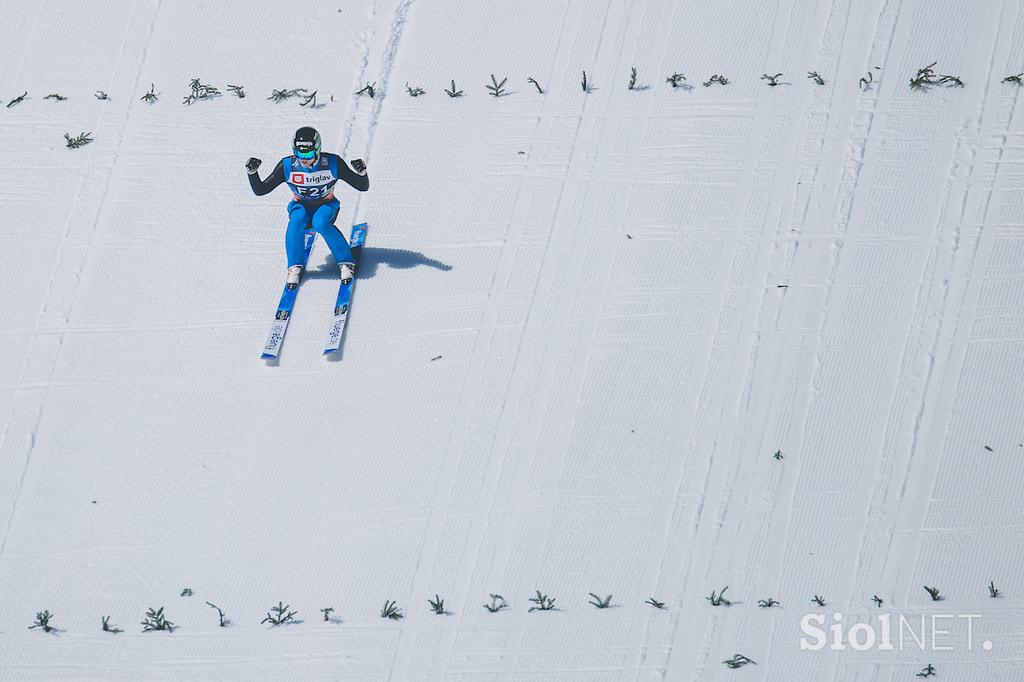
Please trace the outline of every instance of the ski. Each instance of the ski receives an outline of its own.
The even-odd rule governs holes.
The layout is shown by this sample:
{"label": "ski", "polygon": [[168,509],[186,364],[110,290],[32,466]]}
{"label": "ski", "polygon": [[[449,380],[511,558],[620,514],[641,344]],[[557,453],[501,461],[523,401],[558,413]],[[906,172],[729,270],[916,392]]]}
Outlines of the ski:
{"label": "ski", "polygon": [[[339,350],[350,306],[355,282],[355,277],[347,283],[340,284],[333,316],[327,338],[327,342],[323,354],[328,355]],[[356,265],[356,275],[358,276],[359,259],[365,239],[368,225],[364,222],[353,226],[349,243],[352,253],[353,260]]]}
{"label": "ski", "polygon": [[[298,293],[298,284],[291,285],[285,284],[275,315],[273,324],[262,354],[260,359],[269,360],[277,359],[280,353],[284,337],[295,301]],[[316,236],[315,230],[310,227],[305,229],[304,238],[304,255],[303,266],[305,270]]]}

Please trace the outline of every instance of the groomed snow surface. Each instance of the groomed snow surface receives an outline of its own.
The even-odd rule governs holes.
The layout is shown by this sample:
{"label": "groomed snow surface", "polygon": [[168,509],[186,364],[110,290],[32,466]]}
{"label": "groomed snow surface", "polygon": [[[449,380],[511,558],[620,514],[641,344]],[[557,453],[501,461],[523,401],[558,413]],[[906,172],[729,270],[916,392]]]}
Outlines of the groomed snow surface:
{"label": "groomed snow surface", "polygon": [[[6,2],[0,6],[0,99],[28,98],[0,111],[0,311],[0,677],[4,680],[401,680],[575,682],[678,680],[905,681],[932,663],[939,681],[1024,680],[1024,390],[1024,100],[1006,76],[1024,71],[1024,5],[1014,0],[516,0],[337,0],[333,2]],[[242,165],[251,154],[271,170],[299,125],[318,126],[328,150],[368,161],[370,192],[341,191],[340,226],[367,219],[370,231],[341,360],[320,357],[337,285],[336,265],[318,240],[278,367],[258,361],[284,277],[285,190],[254,198]],[[851,625],[926,616],[925,648],[800,651],[801,617],[837,612]],[[966,87],[909,88],[915,70],[934,62]],[[317,90],[319,109],[266,99],[280,88]],[[279,600],[297,610],[299,623],[272,627],[260,621]],[[226,95],[185,106],[189,80],[198,77]],[[175,632],[141,632],[149,608],[163,608]],[[557,611],[529,612],[537,589],[556,600]],[[53,613],[51,634],[28,628],[43,609]],[[490,74],[507,79],[507,97],[488,96]],[[64,148],[64,132],[95,138],[81,149]],[[380,618],[385,600],[396,600],[404,620]],[[489,593],[503,594],[510,608],[489,614]],[[588,592],[613,596],[612,609],[593,608]],[[722,663],[738,653],[756,662],[733,670]],[[437,593],[450,613],[436,616],[426,602]],[[731,607],[705,599],[727,585]],[[222,608],[232,624],[222,629],[207,600]],[[678,70],[692,89],[665,83]],[[102,615],[125,632],[101,632]],[[376,98],[352,93],[376,82]],[[730,83],[701,87],[715,73]],[[782,72],[778,88],[759,77]],[[445,96],[453,78],[463,97]]]}

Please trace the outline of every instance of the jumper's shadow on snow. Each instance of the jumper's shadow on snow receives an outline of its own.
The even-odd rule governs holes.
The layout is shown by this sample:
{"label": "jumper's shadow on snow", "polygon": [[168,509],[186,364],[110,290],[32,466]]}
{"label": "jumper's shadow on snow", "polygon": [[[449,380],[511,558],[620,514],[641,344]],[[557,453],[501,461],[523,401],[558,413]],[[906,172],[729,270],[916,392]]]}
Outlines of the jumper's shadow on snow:
{"label": "jumper's shadow on snow", "polygon": [[[357,279],[367,279],[376,275],[378,267],[383,264],[390,268],[405,269],[421,266],[431,267],[443,271],[449,271],[454,268],[450,265],[428,257],[421,253],[402,249],[377,248],[365,247],[360,257],[357,273]],[[306,276],[313,279],[338,279],[338,267],[333,257],[328,256],[327,261],[319,267],[307,271]]]}

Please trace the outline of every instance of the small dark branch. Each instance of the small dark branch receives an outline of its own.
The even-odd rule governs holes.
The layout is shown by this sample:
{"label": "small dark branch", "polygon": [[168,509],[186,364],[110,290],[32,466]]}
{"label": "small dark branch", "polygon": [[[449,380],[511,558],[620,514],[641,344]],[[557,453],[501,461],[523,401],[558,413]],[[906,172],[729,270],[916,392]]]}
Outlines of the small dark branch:
{"label": "small dark branch", "polygon": [[454,80],[451,80],[451,89],[446,89],[445,91],[448,96],[452,98],[457,97],[461,97],[464,91],[456,89],[456,85]]}
{"label": "small dark branch", "polygon": [[438,356],[433,357],[429,360],[432,362],[433,362],[442,358],[443,357],[442,355],[438,355]]}
{"label": "small dark branch", "polygon": [[362,88],[355,93],[358,97],[365,94],[371,98],[375,98],[375,90],[376,82],[371,82],[373,83],[368,83]]}
{"label": "small dark branch", "polygon": [[403,619],[404,615],[399,607],[398,608],[395,601],[386,601],[380,613],[381,617],[394,620],[398,620]]}
{"label": "small dark branch", "polygon": [[493,613],[509,607],[506,601],[500,594],[489,594],[490,600],[491,600],[489,604],[484,604],[484,608]]}
{"label": "small dark branch", "polygon": [[245,98],[244,86],[239,85],[235,85],[229,84],[226,88],[239,98]]}
{"label": "small dark branch", "polygon": [[1003,78],[1001,83],[1014,83],[1020,86],[1024,80],[1024,72],[1013,75],[1010,75]]}
{"label": "small dark branch", "polygon": [[272,95],[266,99],[272,100],[276,103],[279,103],[293,97],[307,92],[306,88],[300,88],[296,89],[272,89]]}
{"label": "small dark branch", "polygon": [[419,86],[415,87],[411,87],[407,82],[406,87],[408,94],[412,97],[417,97],[421,95],[425,94],[425,90]]}
{"label": "small dark branch", "polygon": [[152,104],[158,100],[158,94],[155,93],[155,85],[151,83],[151,89],[139,99],[146,102]]}
{"label": "small dark branch", "polygon": [[924,586],[924,588],[928,593],[933,601],[939,601],[944,598],[940,595],[940,591],[937,587]]}
{"label": "small dark branch", "polygon": [[428,602],[431,608],[436,615],[444,615],[448,613],[445,609],[443,599],[438,595],[436,593],[434,599],[428,599]]}
{"label": "small dark branch", "polygon": [[539,84],[534,78],[530,77],[526,81],[534,85],[537,90],[539,94],[544,94],[544,91]]}
{"label": "small dark branch", "polygon": [[758,600],[758,606],[761,608],[771,608],[777,606],[779,606],[779,602],[773,598],[764,599]]}
{"label": "small dark branch", "polygon": [[637,70],[634,66],[631,69],[631,74],[630,79],[628,85],[628,89],[632,91],[636,88],[637,74]]}
{"label": "small dark branch", "polygon": [[728,589],[728,585],[719,592],[712,591],[711,595],[705,599],[711,603],[712,606],[719,606],[723,605],[727,606],[732,605],[730,601],[723,596]]}
{"label": "small dark branch", "polygon": [[11,107],[21,103],[26,99],[28,93],[26,90],[23,94],[9,101],[6,106],[7,108],[11,108]]}
{"label": "small dark branch", "polygon": [[114,625],[109,624],[110,616],[101,616],[102,630],[105,632],[115,634],[123,632],[123,630]]}
{"label": "small dark branch", "polygon": [[588,593],[593,599],[587,602],[599,609],[605,609],[610,607],[611,603],[612,595],[609,595],[603,599],[597,595],[593,593]]}
{"label": "small dark branch", "polygon": [[930,663],[926,667],[916,674],[917,677],[925,678],[935,676],[936,674],[935,668]]}
{"label": "small dark branch", "polygon": [[67,133],[63,134],[66,140],[66,147],[74,149],[81,147],[93,141],[91,137],[91,132],[81,132],[78,136],[72,137]]}
{"label": "small dark branch", "polygon": [[95,91],[94,96],[99,100],[109,100],[109,96],[106,92],[102,91]]}
{"label": "small dark branch", "polygon": [[992,447],[988,445],[983,445],[984,449],[989,452],[994,452],[993,448]]}
{"label": "small dark branch", "polygon": [[863,91],[867,91],[871,86],[873,82],[873,72],[868,71],[865,76],[859,79],[859,86]]}
{"label": "small dark branch", "polygon": [[749,658],[741,654],[735,654],[732,658],[724,660],[723,664],[732,669],[736,669],[744,666],[750,664],[756,665],[756,662]]}
{"label": "small dark branch", "polygon": [[657,609],[665,609],[665,602],[661,602],[657,600],[653,597],[649,597],[644,603],[648,604],[652,606]]}
{"label": "small dark branch", "polygon": [[958,76],[946,75],[941,75],[941,73],[937,84],[949,87],[964,87],[964,83]]}
{"label": "small dark branch", "polygon": [[819,595],[814,595],[811,600],[812,602],[821,607],[825,607],[826,603],[823,597]]}
{"label": "small dark branch", "polygon": [[176,626],[171,621],[167,620],[163,612],[163,607],[155,610],[152,608],[148,609],[144,619],[141,623],[144,627],[143,632],[154,631],[164,631],[173,632]]}
{"label": "small dark branch", "polygon": [[996,588],[994,584],[994,581],[990,581],[988,587],[990,598],[998,598],[1002,596],[1001,591]]}
{"label": "small dark branch", "polygon": [[278,605],[270,609],[266,616],[261,622],[261,624],[269,622],[272,626],[277,626],[294,621],[294,616],[298,613],[295,611],[290,611],[290,605],[284,605],[280,600]]}
{"label": "small dark branch", "polygon": [[68,98],[57,93],[49,94],[43,98],[44,100],[49,99],[53,99],[57,101],[64,101],[68,99]]}
{"label": "small dark branch", "polygon": [[300,106],[304,107],[308,106],[313,109],[317,108],[316,96],[318,91],[313,91],[312,93],[303,97]]}
{"label": "small dark branch", "polygon": [[201,83],[200,78],[194,78],[189,81],[191,92],[188,96],[184,98],[184,104],[189,105],[196,101],[215,98],[223,95],[217,88],[211,85]]}
{"label": "small dark branch", "polygon": [[528,609],[529,612],[538,611],[546,611],[555,610],[555,599],[551,598],[537,590],[535,597],[528,599],[531,602],[537,605]]}
{"label": "small dark branch", "polygon": [[590,93],[591,87],[588,83],[587,75],[585,70],[581,73],[583,74],[581,84],[583,92]]}
{"label": "small dark branch", "polygon": [[914,78],[910,79],[910,88],[926,90],[933,85],[948,87],[964,87],[964,83],[958,76],[941,74],[936,74],[933,68],[938,62],[932,62],[931,64],[918,70]]}
{"label": "small dark branch", "polygon": [[221,608],[212,603],[207,601],[206,604],[217,611],[219,619],[219,627],[226,627],[230,622]]}
{"label": "small dark branch", "polygon": [[728,79],[724,76],[717,74],[715,74],[707,81],[703,83],[703,87],[708,87],[716,83],[723,86],[728,84]]}
{"label": "small dark branch", "polygon": [[40,628],[47,633],[53,632],[56,628],[49,623],[53,616],[47,609],[42,612],[37,612],[34,623],[27,629],[33,629]]}
{"label": "small dark branch", "polygon": [[824,79],[819,75],[817,71],[810,71],[807,75],[808,78],[814,80],[815,83],[819,85],[824,85],[825,83]]}
{"label": "small dark branch", "polygon": [[778,79],[784,74],[780,73],[777,73],[773,75],[766,74],[762,74],[761,79],[768,81],[767,86],[774,87],[780,85]]}
{"label": "small dark branch", "polygon": [[491,95],[497,98],[507,94],[504,90],[504,86],[507,81],[507,77],[503,79],[500,83],[496,80],[495,76],[491,73],[492,85],[485,85]]}
{"label": "small dark branch", "polygon": [[778,450],[772,455],[774,459],[779,460],[785,459],[784,458],[784,456],[781,451],[782,450]]}
{"label": "small dark branch", "polygon": [[876,605],[877,607],[881,608],[883,604],[883,600],[879,597],[877,595],[873,595],[872,600]]}
{"label": "small dark branch", "polygon": [[[674,73],[665,80],[674,88],[678,88],[687,80],[684,74],[678,73]],[[706,84],[709,85],[710,83]]]}
{"label": "small dark branch", "polygon": [[186,587],[187,588],[184,588],[180,594],[181,597],[189,597],[193,596],[193,592],[190,588]]}
{"label": "small dark branch", "polygon": [[332,607],[327,607],[319,609],[323,615],[323,619],[326,623],[330,621],[330,615],[335,609]]}

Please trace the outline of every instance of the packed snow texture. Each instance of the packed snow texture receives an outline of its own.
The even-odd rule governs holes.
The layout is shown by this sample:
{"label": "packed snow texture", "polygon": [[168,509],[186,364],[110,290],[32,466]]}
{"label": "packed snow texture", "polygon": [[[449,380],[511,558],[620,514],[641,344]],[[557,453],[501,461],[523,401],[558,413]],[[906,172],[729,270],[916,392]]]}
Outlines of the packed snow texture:
{"label": "packed snow texture", "polygon": [[[931,663],[942,680],[1024,679],[1024,445],[1024,180],[1021,88],[1002,78],[1024,70],[1024,5],[1014,0],[516,0],[340,0],[333,2],[3,2],[0,8],[0,99],[27,98],[0,111],[0,223],[3,327],[0,360],[0,680],[442,680],[448,681],[907,680]],[[337,269],[318,240],[278,367],[258,361],[283,280],[287,190],[254,198],[242,164],[255,155],[271,170],[299,125],[319,127],[327,150],[368,161],[370,192],[341,191],[341,227],[363,219],[371,225],[341,360],[327,363],[320,354],[337,286]],[[802,615],[838,611],[850,624],[879,615],[976,614],[970,652],[957,622],[939,622],[953,651],[800,651]],[[934,61],[966,87],[909,88],[915,71]],[[317,90],[320,109],[266,99],[279,88]],[[175,632],[141,632],[145,610],[163,606]],[[275,627],[259,622],[281,600],[301,622]],[[197,76],[225,96],[182,104]],[[528,611],[537,589],[556,599],[557,611]],[[705,597],[727,585],[732,606],[713,607]],[[506,97],[489,96],[490,76],[508,77]],[[69,150],[62,135],[83,132],[95,141]],[[405,619],[381,619],[384,601],[395,599]],[[48,608],[56,633],[28,628]],[[614,596],[610,609],[591,607],[588,592]],[[738,653],[756,662],[734,671],[721,663]],[[491,592],[505,596],[509,609],[485,611]],[[450,614],[434,615],[426,601],[438,594]],[[207,600],[222,608],[232,624],[222,630]],[[939,586],[945,599],[934,603],[921,586]],[[102,632],[102,615],[126,632]],[[783,72],[778,88],[759,77]],[[676,71],[691,88],[665,82]],[[715,73],[730,83],[701,87]],[[443,94],[454,78],[462,98]],[[372,82],[376,97],[353,95]]]}

